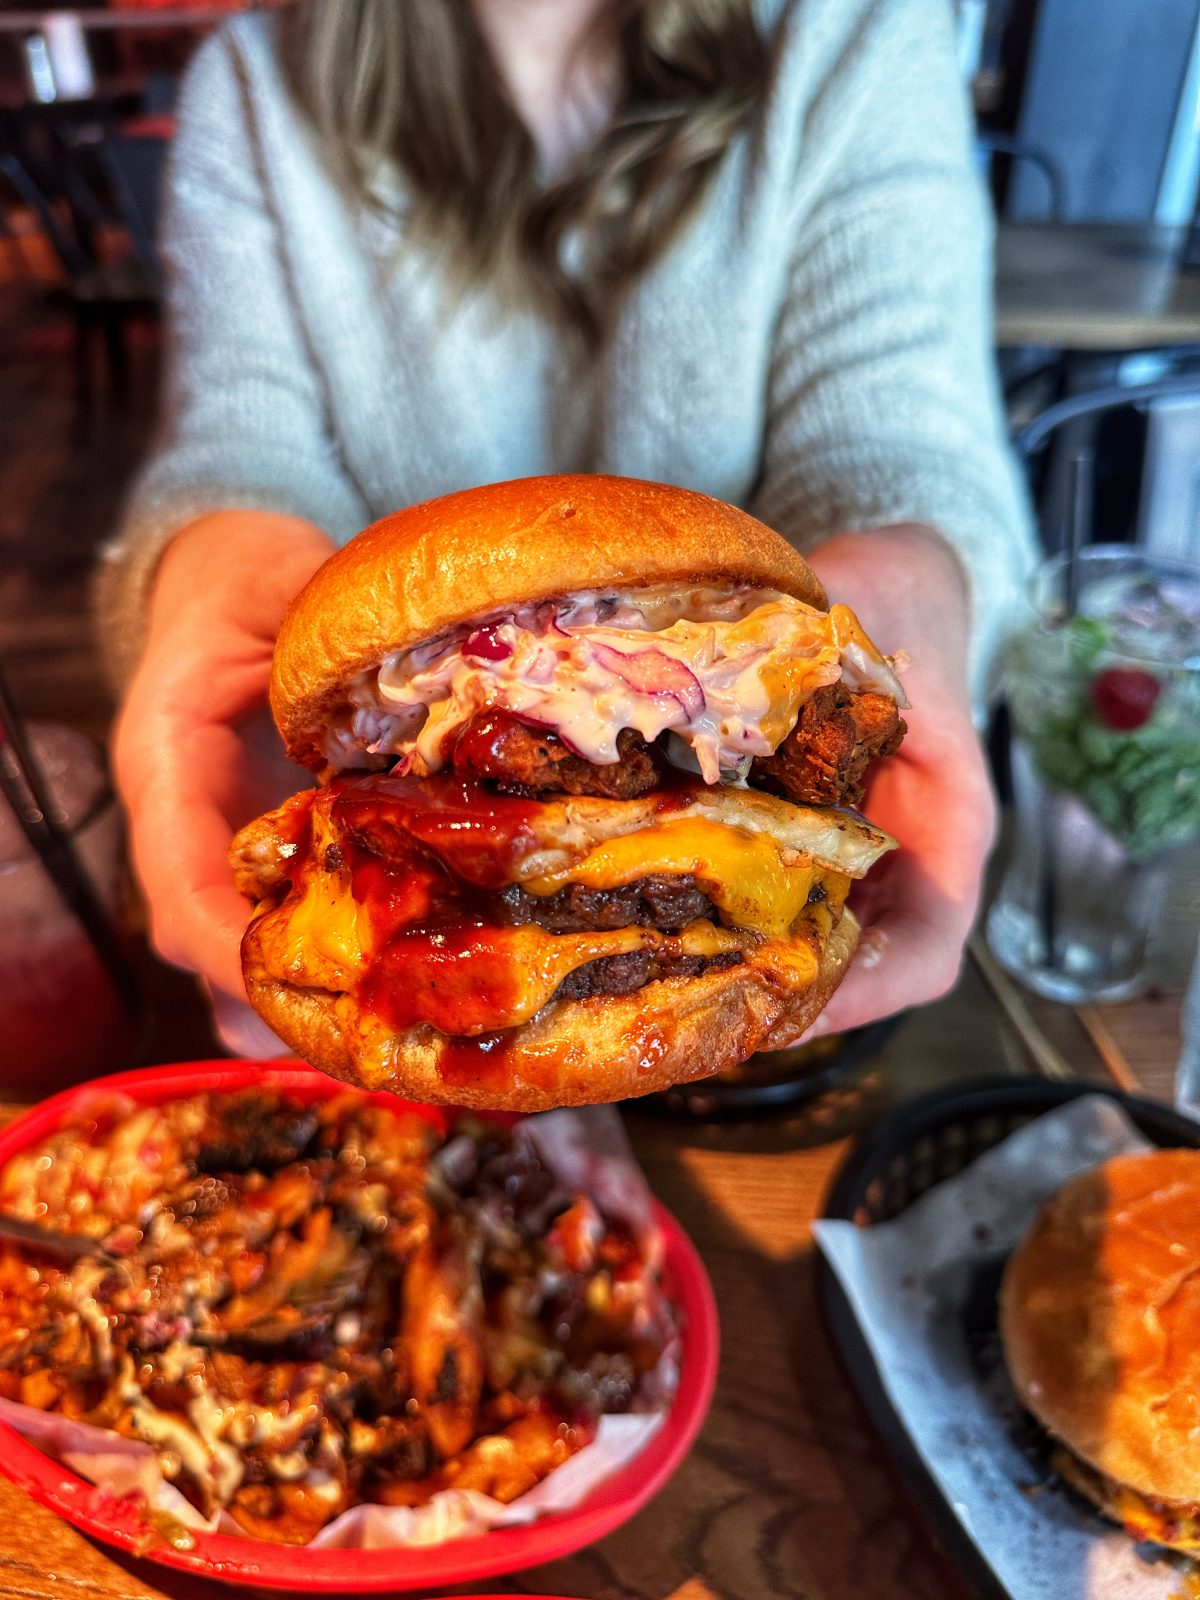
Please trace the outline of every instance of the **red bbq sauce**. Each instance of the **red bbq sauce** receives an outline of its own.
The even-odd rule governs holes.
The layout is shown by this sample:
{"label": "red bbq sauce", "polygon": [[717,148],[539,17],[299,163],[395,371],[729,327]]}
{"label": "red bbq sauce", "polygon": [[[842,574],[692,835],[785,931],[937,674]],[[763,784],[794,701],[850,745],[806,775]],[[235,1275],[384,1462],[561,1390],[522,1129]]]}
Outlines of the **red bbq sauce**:
{"label": "red bbq sauce", "polygon": [[[447,1039],[440,1057],[438,1071],[447,1087],[487,1090],[499,1094],[511,1089],[514,1077],[509,1048],[511,1029],[473,1038],[451,1037]],[[528,1077],[528,1073],[523,1070],[522,1076]]]}
{"label": "red bbq sauce", "polygon": [[447,774],[428,778],[378,776],[357,780],[338,780],[332,815],[342,831],[372,849],[373,841],[386,855],[403,846],[403,837],[416,841],[446,864],[461,879],[481,887],[498,888],[511,881],[511,866],[537,847],[532,822],[538,802],[488,793],[478,785]]}
{"label": "red bbq sauce", "polygon": [[[448,1081],[501,1084],[511,1075],[505,1060],[509,1033],[495,1031],[495,1020],[510,1014],[521,993],[507,945],[497,930],[493,893],[513,880],[513,865],[538,846],[532,823],[540,802],[493,794],[475,783],[444,774],[429,778],[380,776],[335,779],[329,786],[331,811],[355,901],[367,911],[377,955],[355,991],[361,1007],[396,1032],[424,1022],[450,1037],[441,1070]],[[683,808],[702,785],[698,778],[682,773],[651,796],[659,813]],[[637,1041],[647,1069],[662,1051],[660,1039]]]}
{"label": "red bbq sauce", "polygon": [[481,1035],[512,1010],[522,991],[503,948],[496,949],[495,930],[475,922],[452,927],[417,927],[396,932],[359,984],[359,1000],[397,1032],[422,1022],[450,1035]]}

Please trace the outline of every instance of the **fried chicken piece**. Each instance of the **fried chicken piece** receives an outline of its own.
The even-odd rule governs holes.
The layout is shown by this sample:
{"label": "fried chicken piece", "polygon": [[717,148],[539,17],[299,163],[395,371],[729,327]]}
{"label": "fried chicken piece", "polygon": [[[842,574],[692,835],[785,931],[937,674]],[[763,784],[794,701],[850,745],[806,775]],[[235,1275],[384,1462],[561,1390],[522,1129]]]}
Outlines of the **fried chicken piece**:
{"label": "fried chicken piece", "polygon": [[404,1281],[402,1340],[412,1392],[437,1453],[444,1459],[462,1450],[473,1436],[484,1377],[482,1339],[483,1299],[477,1262],[464,1242],[445,1238],[428,1240],[417,1249],[408,1265]]}
{"label": "fried chicken piece", "polygon": [[278,808],[255,819],[240,830],[231,845],[230,862],[238,891],[251,899],[262,899],[287,886],[294,859],[303,856],[309,848],[311,813],[315,790],[305,789],[287,799]]}
{"label": "fried chicken piece", "polygon": [[446,1486],[459,1490],[473,1490],[505,1503],[511,1502],[536,1484],[587,1442],[580,1429],[560,1429],[558,1419],[551,1413],[535,1411],[511,1424],[501,1432],[477,1439],[444,1473]]}
{"label": "fried chicken piece", "polygon": [[797,803],[817,806],[858,805],[863,798],[865,774],[872,761],[896,753],[907,730],[894,702],[885,695],[869,692],[853,693],[838,683],[819,689],[804,706],[793,730],[772,756],[754,760],[750,776],[752,785],[778,791]]}
{"label": "fried chicken piece", "polygon": [[617,735],[618,762],[597,765],[572,752],[557,736],[500,711],[485,711],[472,718],[461,731],[453,749],[453,769],[462,778],[493,782],[501,792],[530,797],[549,792],[627,800],[653,789],[660,781],[659,770],[646,742],[633,729],[624,729]]}

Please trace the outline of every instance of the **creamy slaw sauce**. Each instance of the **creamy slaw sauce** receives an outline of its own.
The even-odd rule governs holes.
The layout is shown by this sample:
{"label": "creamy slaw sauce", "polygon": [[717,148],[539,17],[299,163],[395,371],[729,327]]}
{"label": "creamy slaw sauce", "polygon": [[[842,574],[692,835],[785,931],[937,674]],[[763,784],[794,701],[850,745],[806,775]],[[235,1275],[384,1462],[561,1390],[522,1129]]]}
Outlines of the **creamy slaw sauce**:
{"label": "creamy slaw sauce", "polygon": [[585,592],[493,615],[415,647],[393,653],[351,685],[351,710],[331,730],[326,753],[335,770],[362,764],[362,756],[401,758],[403,769],[424,776],[444,766],[457,731],[479,712],[497,708],[546,729],[592,763],[610,764],[618,760],[617,735],[629,727],[649,742],[670,731],[675,761],[696,766],[708,784],[743,774],[751,758],[772,754],[793,726],[803,704],[817,689],[843,678],[850,689],[872,689],[906,704],[894,671],[843,605],[824,614],[786,594],[761,588],[656,588]]}

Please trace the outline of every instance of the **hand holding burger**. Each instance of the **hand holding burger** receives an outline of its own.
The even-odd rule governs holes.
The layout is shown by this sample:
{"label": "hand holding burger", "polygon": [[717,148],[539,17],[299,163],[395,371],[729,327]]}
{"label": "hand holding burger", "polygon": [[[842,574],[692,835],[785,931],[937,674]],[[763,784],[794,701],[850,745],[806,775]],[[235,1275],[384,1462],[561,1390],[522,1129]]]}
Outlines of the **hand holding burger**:
{"label": "hand holding burger", "polygon": [[250,1000],[276,1033],[314,1063],[352,1081],[432,1100],[520,1109],[619,1098],[724,1069],[756,1050],[792,1043],[816,1017],[846,969],[858,931],[844,904],[850,887],[894,842],[852,811],[871,763],[900,745],[904,696],[890,664],[788,544],[742,512],[682,490],[612,478],[559,477],[488,486],[413,508],[377,524],[324,564],[287,613],[275,653],[270,700],[287,749],[322,780],[239,834],[232,859],[256,912],[242,947]]}
{"label": "hand holding burger", "polygon": [[815,1024],[815,1032],[844,1031],[897,1011],[936,1000],[954,986],[978,904],[986,860],[995,835],[996,806],[984,751],[976,734],[966,681],[969,635],[966,579],[953,550],[928,528],[909,525],[839,536],[825,543],[809,558],[827,592],[847,601],[874,642],[885,651],[903,648],[910,658],[902,680],[911,705],[904,713],[907,731],[898,752],[871,768],[862,809],[899,843],[855,889],[854,908],[865,932],[851,970]]}
{"label": "hand holding burger", "polygon": [[197,974],[206,985],[225,1043],[238,1054],[270,1055],[282,1048],[246,1004],[239,954],[247,907],[235,888],[228,867],[229,841],[238,826],[295,790],[296,770],[285,756],[265,702],[275,642],[287,605],[334,549],[317,527],[292,517],[243,510],[200,517],[175,535],[158,564],[149,606],[145,641],[114,730],[113,771],[127,816],[133,861],[146,902],[153,944],[165,961]]}
{"label": "hand holding burger", "polygon": [[[246,1002],[238,950],[248,908],[229,871],[227,851],[236,828],[295,790],[297,769],[286,758],[266,705],[274,641],[287,606],[334,548],[318,527],[290,517],[232,509],[206,515],[178,531],[159,562],[149,596],[148,630],[122,706],[114,741],[114,768],[156,948],[167,960],[200,976],[213,998],[217,1024],[226,1045],[237,1054],[268,1056],[284,1049]],[[854,902],[869,944],[816,1026],[850,1027],[937,997],[952,984],[975,906],[995,812],[966,694],[967,599],[960,565],[944,540],[927,528],[908,525],[857,531],[828,540],[812,552],[810,563],[828,592],[848,601],[883,649],[907,648],[908,733],[898,754],[876,765],[864,809],[900,843],[859,883]]]}

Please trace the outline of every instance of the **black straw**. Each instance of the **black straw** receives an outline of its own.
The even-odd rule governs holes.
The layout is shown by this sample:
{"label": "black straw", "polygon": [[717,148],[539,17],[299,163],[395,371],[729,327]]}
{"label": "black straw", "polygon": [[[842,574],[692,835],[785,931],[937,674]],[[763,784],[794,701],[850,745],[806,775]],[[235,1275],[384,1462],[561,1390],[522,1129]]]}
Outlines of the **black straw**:
{"label": "black straw", "polygon": [[24,723],[0,668],[0,789],[65,906],[80,922],[130,1014],[137,1014],[140,1000],[137,981],[117,933],[80,860],[70,831],[59,821],[52,796],[35,755]]}
{"label": "black straw", "polygon": [[[1089,540],[1092,517],[1092,497],[1094,458],[1091,449],[1077,451],[1070,461],[1068,487],[1067,551],[1063,590],[1067,620],[1077,615],[1080,583],[1079,562],[1080,552]],[[1053,823],[1055,814],[1053,796],[1044,794],[1042,809],[1042,853],[1039,912],[1046,964],[1053,967],[1059,926],[1057,867],[1058,852]]]}
{"label": "black straw", "polygon": [[1079,567],[1080,550],[1089,542],[1092,522],[1092,493],[1094,477],[1094,458],[1090,449],[1081,449],[1070,461],[1068,540],[1065,594],[1068,619],[1074,617],[1078,611]]}

